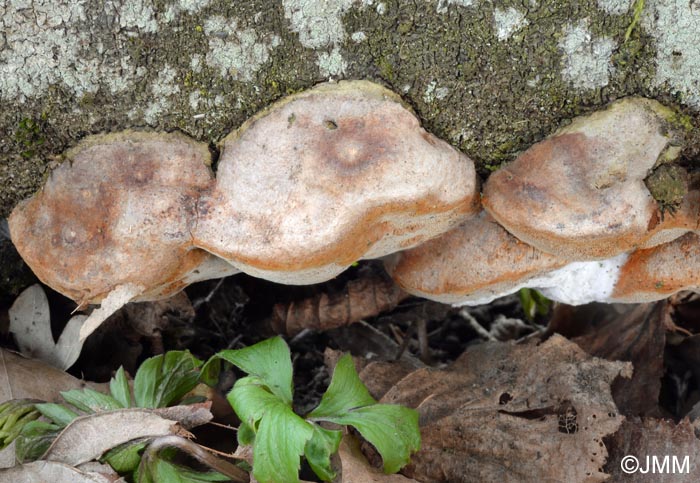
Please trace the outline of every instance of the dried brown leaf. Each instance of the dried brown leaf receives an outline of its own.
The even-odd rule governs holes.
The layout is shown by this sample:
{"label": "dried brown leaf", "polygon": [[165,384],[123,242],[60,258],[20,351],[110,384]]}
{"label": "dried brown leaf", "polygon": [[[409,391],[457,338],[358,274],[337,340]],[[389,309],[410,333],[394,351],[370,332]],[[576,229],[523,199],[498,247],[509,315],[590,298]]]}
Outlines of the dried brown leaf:
{"label": "dried brown leaf", "polygon": [[92,472],[86,472],[65,464],[59,462],[47,461],[36,461],[28,464],[15,466],[11,468],[0,470],[0,481],[16,483],[113,483],[117,481],[100,473]]}
{"label": "dried brown leaf", "polygon": [[360,449],[358,441],[350,435],[346,434],[341,441],[338,453],[341,463],[342,483],[419,483],[415,480],[396,474],[388,475],[370,465],[362,453]]}
{"label": "dried brown leaf", "polygon": [[102,385],[87,383],[38,360],[28,359],[18,354],[0,348],[0,402],[12,399],[19,399],[23,398],[36,399],[53,402],[62,402],[59,392],[73,389],[80,389],[88,386],[95,389]]}
{"label": "dried brown leaf", "polygon": [[145,291],[143,286],[127,283],[129,284],[119,285],[112,290],[102,301],[100,307],[95,309],[84,322],[80,330],[80,341],[84,341],[93,332],[110,316],[129,302]]}
{"label": "dried brown leaf", "polygon": [[87,317],[82,315],[72,317],[66,325],[57,342],[54,341],[51,327],[49,306],[47,297],[41,285],[34,284],[22,292],[9,310],[10,322],[10,329],[21,352],[30,357],[36,358],[61,369],[66,369],[73,365],[79,356],[83,345],[77,336],[81,326]]}
{"label": "dried brown leaf", "polygon": [[[604,469],[613,476],[609,481],[616,483],[628,482],[641,483],[695,483],[700,480],[700,441],[696,435],[697,427],[686,418],[677,424],[671,420],[630,418],[625,421],[614,435],[605,441],[609,451],[609,459]],[[666,471],[661,471],[666,456],[668,456],[668,466]],[[629,473],[622,470],[624,457],[628,458],[625,467]],[[687,467],[684,466],[684,458],[688,456]],[[638,471],[630,471],[636,469],[636,462],[640,465]],[[637,459],[630,461],[630,457]]]}
{"label": "dried brown leaf", "polygon": [[285,304],[279,304],[275,305],[270,323],[275,332],[294,335],[305,329],[323,331],[348,325],[392,309],[409,295],[401,290],[386,274],[367,276],[348,282],[342,290],[336,292],[322,293],[310,298]]}
{"label": "dried brown leaf", "polygon": [[[664,349],[666,342],[666,329],[671,323],[668,303],[664,301],[650,304],[642,304],[622,314],[610,316],[604,322],[588,324],[582,334],[572,340],[591,355],[613,361],[631,361],[635,370],[631,379],[618,379],[613,385],[613,397],[621,413],[627,415],[658,415],[658,401],[664,369]],[[556,331],[557,327],[549,327]]]}
{"label": "dried brown leaf", "polygon": [[77,418],[70,423],[58,436],[42,458],[51,461],[56,461],[71,465],[76,465],[99,458],[106,451],[119,445],[138,438],[154,437],[177,433],[179,426],[176,422],[161,417],[151,410],[138,408],[98,413]]}
{"label": "dried brown leaf", "polygon": [[489,342],[470,347],[448,370],[420,369],[406,376],[383,397],[381,402],[402,404],[419,410],[423,446],[403,472],[408,476],[427,482],[462,482],[485,481],[512,482],[534,481],[543,482],[601,482],[607,477],[602,471],[607,454],[602,438],[615,432],[622,421],[611,396],[610,385],[620,375],[630,377],[631,364],[595,359],[561,336],[555,335],[543,343],[533,341],[523,344]]}

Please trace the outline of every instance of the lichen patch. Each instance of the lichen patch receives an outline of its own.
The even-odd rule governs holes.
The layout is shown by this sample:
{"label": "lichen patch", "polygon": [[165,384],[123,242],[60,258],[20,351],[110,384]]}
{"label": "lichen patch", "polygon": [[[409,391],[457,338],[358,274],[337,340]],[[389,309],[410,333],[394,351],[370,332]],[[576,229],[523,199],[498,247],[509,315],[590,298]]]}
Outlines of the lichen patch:
{"label": "lichen patch", "polygon": [[563,51],[562,62],[564,66],[562,73],[563,78],[577,88],[586,89],[594,89],[607,86],[609,82],[611,72],[613,68],[611,64],[611,58],[616,46],[614,41],[606,37],[594,38],[589,29],[586,20],[581,20],[576,25],[570,24],[565,27],[563,39],[559,42],[559,47]]}
{"label": "lichen patch", "polygon": [[597,0],[598,7],[602,10],[609,14],[614,15],[620,15],[624,14],[629,11],[630,7],[634,0]]}
{"label": "lichen patch", "polygon": [[443,14],[447,12],[450,5],[454,5],[464,7],[469,7],[475,4],[475,0],[438,0],[436,9],[438,13]]}
{"label": "lichen patch", "polygon": [[495,28],[497,38],[501,41],[505,41],[514,33],[529,23],[524,13],[512,7],[505,9],[496,8],[494,11],[494,30]]}
{"label": "lichen patch", "polygon": [[656,38],[656,63],[657,67],[655,81],[657,86],[669,85],[676,94],[680,94],[683,101],[689,105],[696,108],[700,107],[700,78],[698,74],[700,70],[700,7],[696,3],[685,0],[652,0],[647,2],[643,16],[642,25]]}
{"label": "lichen patch", "polygon": [[204,31],[208,37],[209,50],[206,56],[206,64],[219,70],[222,77],[230,77],[236,80],[250,81],[261,66],[268,61],[271,49],[277,47],[281,41],[279,36],[275,35],[262,36],[253,29],[239,28],[237,20],[226,18],[222,16],[212,16],[205,22]]}
{"label": "lichen patch", "polygon": [[[30,99],[42,98],[51,85],[59,85],[77,98],[96,93],[101,85],[105,85],[112,94],[124,91],[137,79],[145,74],[145,69],[136,67],[125,49],[115,50],[114,38],[108,39],[95,36],[82,27],[87,20],[86,9],[88,5],[84,0],[69,1],[36,0],[32,2],[16,1],[8,4],[0,13],[0,31],[4,33],[4,42],[0,43],[0,98],[23,103]],[[100,12],[113,22],[118,31],[126,37],[157,31],[153,9],[150,3],[137,0],[129,0],[122,2],[104,2]]]}
{"label": "lichen patch", "polygon": [[167,109],[170,105],[172,98],[180,92],[180,88],[176,81],[177,71],[169,65],[165,65],[165,67],[160,71],[157,79],[151,87],[154,100],[148,106],[144,112],[143,119],[150,125],[155,125],[161,113]]}

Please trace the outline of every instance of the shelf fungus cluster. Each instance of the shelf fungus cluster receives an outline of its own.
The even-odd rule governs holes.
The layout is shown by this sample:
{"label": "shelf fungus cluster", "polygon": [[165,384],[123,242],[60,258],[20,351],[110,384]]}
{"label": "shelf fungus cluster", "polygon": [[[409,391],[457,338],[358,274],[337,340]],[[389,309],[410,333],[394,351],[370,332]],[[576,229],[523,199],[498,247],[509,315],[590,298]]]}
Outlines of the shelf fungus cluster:
{"label": "shelf fungus cluster", "polygon": [[[43,189],[15,209],[10,218],[11,236],[20,253],[42,281],[83,305],[101,303],[83,327],[82,338],[126,302],[165,298],[192,282],[242,272],[281,283],[308,284],[329,280],[359,259],[384,257],[389,274],[409,293],[453,304],[480,304],[527,286],[539,289],[555,300],[575,304],[597,300],[630,302],[654,300],[684,289],[698,289],[700,189],[671,163],[679,154],[682,135],[671,111],[653,100],[626,98],[604,110],[578,119],[528,150],[488,179],[481,198],[473,161],[423,129],[415,115],[392,92],[364,80],[321,85],[278,102],[251,119],[223,140],[216,178],[211,172],[208,147],[182,135],[133,132],[88,137],[65,155],[65,162],[52,172]],[[651,171],[667,167],[666,176],[681,183],[680,189],[666,190],[676,211],[663,210],[647,186]]]}
{"label": "shelf fungus cluster", "polygon": [[451,229],[479,211],[479,187],[473,161],[421,128],[417,118],[394,93],[364,80],[322,85],[289,97],[261,112],[224,140],[216,179],[209,168],[211,160],[207,146],[178,134],[152,134],[129,131],[118,134],[91,136],[65,154],[65,162],[52,172],[43,189],[12,212],[9,222],[12,239],[23,258],[42,281],[82,305],[100,303],[80,332],[83,339],[124,303],[165,297],[196,281],[223,276],[240,271],[282,283],[310,284],[330,279],[359,259],[381,257],[420,244]]}
{"label": "shelf fungus cluster", "polygon": [[670,164],[678,155],[682,133],[668,109],[654,101],[638,98],[627,98],[612,104],[608,109],[580,118],[524,152],[514,161],[492,175],[484,185],[482,202],[483,211],[457,228],[420,246],[393,256],[385,264],[399,286],[410,293],[442,302],[460,305],[478,305],[526,287],[536,288],[552,299],[569,304],[581,304],[591,302],[643,302],[661,299],[681,290],[700,289],[700,238],[698,234],[700,217],[700,192],[697,180],[674,176],[682,184],[675,209],[664,211],[649,191],[645,180],[653,170]]}

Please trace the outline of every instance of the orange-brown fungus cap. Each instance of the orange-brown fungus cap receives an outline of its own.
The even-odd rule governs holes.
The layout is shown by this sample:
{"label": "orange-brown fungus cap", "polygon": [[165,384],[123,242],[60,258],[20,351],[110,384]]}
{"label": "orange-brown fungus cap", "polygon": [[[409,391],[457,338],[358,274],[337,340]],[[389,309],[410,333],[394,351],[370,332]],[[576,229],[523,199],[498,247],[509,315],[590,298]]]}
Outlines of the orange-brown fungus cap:
{"label": "orange-brown fungus cap", "polygon": [[509,231],[522,240],[542,250],[560,257],[576,260],[604,259],[632,250],[643,243],[654,234],[660,241],[668,237],[653,231],[660,219],[657,205],[643,181],[657,161],[666,161],[679,151],[673,144],[678,136],[669,119],[673,118],[671,111],[655,101],[641,98],[627,98],[612,104],[608,109],[579,118],[547,139],[531,147],[510,164],[492,175],[485,185],[483,203],[486,210]]}
{"label": "orange-brown fungus cap", "polygon": [[700,235],[690,232],[671,242],[648,249],[637,250],[630,255],[626,263],[622,266],[618,281],[611,297],[611,301],[628,302],[647,302],[663,299],[682,290],[689,290],[698,291],[700,287]]}
{"label": "orange-brown fungus cap", "polygon": [[165,288],[186,276],[211,255],[192,247],[191,229],[195,219],[195,205],[201,191],[211,187],[213,179],[208,166],[210,156],[206,146],[177,134],[159,134],[126,131],[118,134],[91,136],[66,153],[64,163],[52,172],[43,189],[14,210],[9,221],[12,239],[23,258],[43,282],[81,304],[97,303],[118,286],[131,286],[130,294],[138,292],[142,299],[151,295],[165,296],[173,291]]}
{"label": "orange-brown fungus cap", "polygon": [[253,118],[224,140],[214,195],[200,204],[200,218],[194,235],[197,245],[227,260],[244,272],[281,283],[306,284],[323,281],[333,277],[358,259],[378,257],[419,244],[448,230],[478,211],[478,187],[473,161],[421,128],[418,119],[388,90],[366,81],[349,81],[336,84],[325,84],[283,100]]}
{"label": "orange-brown fungus cap", "polygon": [[526,244],[511,235],[484,212],[447,233],[410,250],[405,251],[390,257],[386,264],[387,269],[399,286],[411,294],[445,303],[474,305],[489,302],[496,298],[510,293],[524,286],[529,279],[561,267],[567,263]]}

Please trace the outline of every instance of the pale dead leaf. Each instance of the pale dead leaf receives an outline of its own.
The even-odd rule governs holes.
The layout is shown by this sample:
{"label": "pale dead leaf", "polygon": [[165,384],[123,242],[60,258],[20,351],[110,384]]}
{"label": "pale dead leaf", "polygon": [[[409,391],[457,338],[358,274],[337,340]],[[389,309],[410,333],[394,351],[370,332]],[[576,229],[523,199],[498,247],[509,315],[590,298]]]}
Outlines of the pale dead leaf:
{"label": "pale dead leaf", "polygon": [[211,411],[211,401],[207,401],[201,403],[186,405],[173,406],[164,408],[159,408],[153,409],[153,412],[163,418],[176,421],[185,429],[191,429],[207,423],[213,419]]}
{"label": "pale dead leaf", "polygon": [[82,348],[82,344],[78,339],[78,331],[86,316],[76,316],[69,321],[59,339],[58,344],[54,340],[51,329],[49,305],[44,290],[39,284],[35,284],[23,291],[13,304],[9,311],[10,321],[10,331],[14,334],[15,340],[22,353],[30,357],[36,358],[61,369],[67,369],[74,364],[78,357]]}
{"label": "pale dead leaf", "polygon": [[[526,481],[591,483],[604,481],[607,476],[601,470],[608,456],[602,438],[615,432],[624,418],[619,415],[611,395],[610,385],[618,375],[631,376],[631,364],[595,359],[571,342],[556,334],[544,342],[532,340],[525,344],[489,342],[470,347],[449,369],[420,369],[406,376],[384,395],[380,402],[401,404],[419,410],[422,439],[421,449],[402,473],[424,482],[451,482],[496,481],[505,483]],[[369,365],[362,373],[363,377],[372,378]]]}
{"label": "pale dead leaf", "polygon": [[110,465],[105,463],[101,463],[97,461],[91,461],[77,466],[78,470],[88,473],[92,473],[99,474],[107,478],[111,482],[124,482],[123,478],[120,478],[118,474]]}
{"label": "pale dead leaf", "polygon": [[119,445],[138,438],[156,437],[177,433],[179,426],[176,421],[165,419],[147,409],[134,408],[122,410],[98,413],[79,417],[72,421],[58,436],[42,458],[51,461],[57,461],[71,465],[76,465],[99,458],[106,451]]}
{"label": "pale dead leaf", "polygon": [[[605,442],[611,453],[605,468],[612,476],[610,482],[651,483],[695,483],[700,481],[700,440],[696,434],[698,428],[686,418],[677,424],[671,420],[628,418],[614,435]],[[635,457],[641,469],[649,468],[648,472],[636,471],[628,474],[621,468],[622,458]],[[654,456],[659,465],[663,465],[665,456],[668,456],[668,471],[654,471]],[[686,456],[688,465],[683,468]],[[674,467],[673,457],[677,458]]]}
{"label": "pale dead leaf", "polygon": [[341,461],[342,483],[418,483],[417,481],[398,474],[387,475],[378,469],[371,466],[360,450],[358,441],[346,433],[341,441],[338,453]]}
{"label": "pale dead leaf", "polygon": [[144,287],[133,284],[125,284],[118,286],[107,295],[102,301],[100,307],[94,310],[84,322],[80,330],[80,341],[83,341],[93,332],[111,315],[136,297],[144,292]]}
{"label": "pale dead leaf", "polygon": [[16,441],[12,441],[9,445],[0,451],[0,469],[4,468],[8,468],[14,466],[18,463],[16,456]]}
{"label": "pale dead leaf", "polygon": [[28,359],[16,353],[0,348],[0,403],[12,399],[37,399],[52,402],[62,402],[59,392],[74,389],[81,389],[87,386],[97,390],[107,385],[87,383],[36,359]]}
{"label": "pale dead leaf", "polygon": [[0,481],[16,483],[113,483],[116,481],[107,477],[100,473],[85,472],[73,467],[58,462],[44,461],[37,461],[30,463],[16,466],[11,468],[0,470]]}

